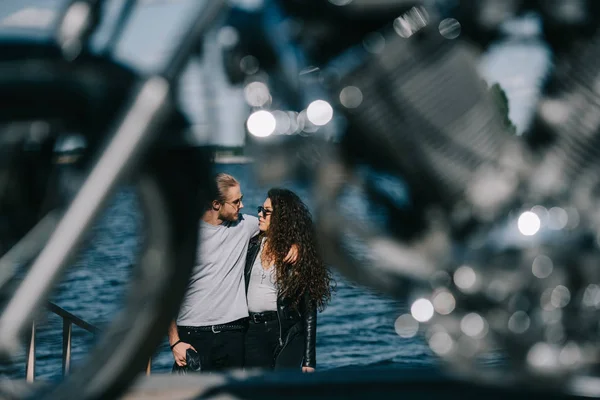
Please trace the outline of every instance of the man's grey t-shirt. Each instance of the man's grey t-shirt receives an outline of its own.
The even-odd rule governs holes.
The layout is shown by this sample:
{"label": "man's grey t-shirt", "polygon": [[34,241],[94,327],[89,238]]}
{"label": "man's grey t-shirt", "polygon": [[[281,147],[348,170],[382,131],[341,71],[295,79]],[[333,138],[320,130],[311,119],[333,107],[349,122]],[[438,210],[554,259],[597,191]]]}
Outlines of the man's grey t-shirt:
{"label": "man's grey t-shirt", "polygon": [[244,269],[249,239],[259,232],[258,223],[258,218],[248,215],[240,215],[238,221],[214,225],[201,221],[200,235],[197,256],[197,263],[193,270],[184,299],[177,320],[177,326],[204,326],[228,323],[248,316],[247,302],[245,292]]}

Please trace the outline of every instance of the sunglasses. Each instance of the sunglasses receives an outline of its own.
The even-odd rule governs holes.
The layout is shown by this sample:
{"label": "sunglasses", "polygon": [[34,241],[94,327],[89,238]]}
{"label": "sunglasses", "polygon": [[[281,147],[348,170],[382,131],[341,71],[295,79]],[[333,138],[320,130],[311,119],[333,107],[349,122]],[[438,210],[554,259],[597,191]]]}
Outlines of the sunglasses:
{"label": "sunglasses", "polygon": [[268,210],[263,207],[264,206],[259,206],[257,209],[257,210],[259,214],[262,213],[265,217],[271,214],[272,214],[273,211],[272,210]]}
{"label": "sunglasses", "polygon": [[241,198],[235,200],[231,202],[224,202],[234,206],[235,207],[239,207],[243,200],[243,196],[239,197]]}

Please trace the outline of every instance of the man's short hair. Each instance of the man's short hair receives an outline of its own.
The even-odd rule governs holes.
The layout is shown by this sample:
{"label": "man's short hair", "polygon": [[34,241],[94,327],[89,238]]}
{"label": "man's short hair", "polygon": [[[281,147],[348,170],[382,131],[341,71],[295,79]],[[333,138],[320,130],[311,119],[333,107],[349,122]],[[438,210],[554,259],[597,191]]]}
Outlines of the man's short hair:
{"label": "man's short hair", "polygon": [[226,200],[226,194],[229,188],[239,186],[239,182],[232,176],[228,174],[224,173],[218,173],[215,177],[215,182],[217,191],[216,196],[213,198],[223,204]]}

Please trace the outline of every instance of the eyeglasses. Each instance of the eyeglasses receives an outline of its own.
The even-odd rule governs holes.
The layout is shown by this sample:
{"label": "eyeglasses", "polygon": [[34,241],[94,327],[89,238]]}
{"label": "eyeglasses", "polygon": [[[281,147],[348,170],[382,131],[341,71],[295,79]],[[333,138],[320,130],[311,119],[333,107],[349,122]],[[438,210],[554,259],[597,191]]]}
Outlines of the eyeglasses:
{"label": "eyeglasses", "polygon": [[264,206],[259,206],[257,209],[259,215],[261,213],[266,217],[271,214],[272,214],[273,210],[268,210],[263,207]]}
{"label": "eyeglasses", "polygon": [[239,197],[241,198],[235,200],[231,202],[225,202],[235,207],[239,207],[241,204],[243,200],[243,196]]}

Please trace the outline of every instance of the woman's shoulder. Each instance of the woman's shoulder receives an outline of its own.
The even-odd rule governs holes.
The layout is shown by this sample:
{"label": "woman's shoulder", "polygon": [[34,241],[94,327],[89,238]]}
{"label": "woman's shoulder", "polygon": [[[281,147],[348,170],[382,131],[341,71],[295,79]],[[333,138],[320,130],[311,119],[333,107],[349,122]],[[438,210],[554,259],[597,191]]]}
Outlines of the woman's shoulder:
{"label": "woman's shoulder", "polygon": [[248,251],[250,252],[258,250],[260,250],[262,242],[264,239],[263,235],[258,234],[250,238],[248,247]]}
{"label": "woman's shoulder", "polygon": [[257,257],[260,250],[260,238],[258,234],[250,239],[247,250],[246,257],[246,270],[249,271],[249,267],[251,270],[251,267],[255,260],[255,257]]}

